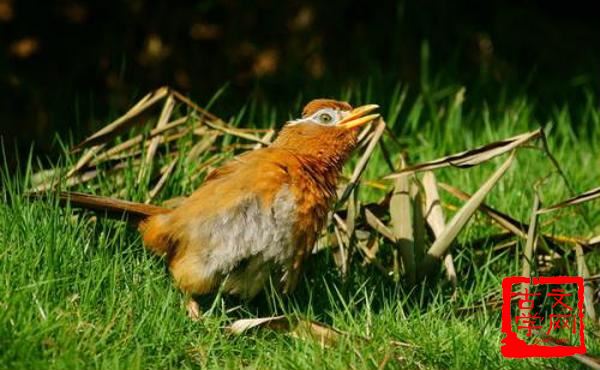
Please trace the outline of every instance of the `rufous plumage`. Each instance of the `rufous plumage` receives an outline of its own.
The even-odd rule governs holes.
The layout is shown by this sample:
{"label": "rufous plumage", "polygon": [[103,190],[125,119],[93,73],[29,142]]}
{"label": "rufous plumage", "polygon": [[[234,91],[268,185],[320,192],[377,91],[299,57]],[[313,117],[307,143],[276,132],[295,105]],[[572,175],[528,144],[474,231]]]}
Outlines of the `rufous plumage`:
{"label": "rufous plumage", "polygon": [[146,208],[129,204],[130,210],[143,219],[139,225],[145,246],[154,253],[165,256],[171,272],[178,287],[188,294],[204,294],[212,292],[221,287],[225,293],[251,298],[261,291],[270,278],[282,287],[283,292],[290,292],[296,285],[302,269],[302,263],[308,257],[325,222],[336,193],[337,183],[342,167],[357,144],[358,128],[377,118],[378,114],[368,114],[376,110],[377,105],[368,105],[353,109],[348,103],[327,99],[316,99],[306,105],[300,119],[287,122],[270,146],[244,153],[209,174],[203,184],[176,208],[171,210],[153,206]]}

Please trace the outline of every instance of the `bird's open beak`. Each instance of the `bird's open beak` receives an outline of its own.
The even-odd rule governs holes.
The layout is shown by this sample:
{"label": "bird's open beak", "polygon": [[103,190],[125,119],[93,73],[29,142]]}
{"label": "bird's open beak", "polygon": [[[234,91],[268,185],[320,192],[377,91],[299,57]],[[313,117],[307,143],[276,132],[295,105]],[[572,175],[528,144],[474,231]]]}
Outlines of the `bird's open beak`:
{"label": "bird's open beak", "polygon": [[349,129],[357,127],[368,123],[372,121],[380,116],[379,114],[367,114],[379,108],[379,106],[375,104],[369,104],[354,109],[348,113],[348,115],[338,122],[338,126]]}

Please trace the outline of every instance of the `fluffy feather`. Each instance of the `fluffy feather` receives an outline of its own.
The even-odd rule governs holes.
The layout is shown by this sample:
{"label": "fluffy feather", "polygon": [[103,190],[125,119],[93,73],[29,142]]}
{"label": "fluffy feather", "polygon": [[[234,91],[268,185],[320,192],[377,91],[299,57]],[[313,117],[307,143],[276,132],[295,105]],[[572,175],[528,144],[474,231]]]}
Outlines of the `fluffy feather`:
{"label": "fluffy feather", "polygon": [[[285,293],[291,291],[297,283],[303,261],[309,254],[325,222],[330,207],[336,196],[336,184],[344,162],[356,145],[357,130],[313,124],[305,122],[284,127],[270,147],[245,153],[227,163],[207,176],[205,183],[173,210],[143,205],[139,207],[123,203],[123,207],[141,217],[149,216],[139,226],[146,247],[154,253],[165,255],[177,285],[185,292],[199,294],[211,292],[222,283],[225,292],[249,298],[259,293],[270,275],[281,281]],[[327,99],[317,99],[307,104],[302,113],[305,117],[323,108],[334,108],[349,112],[352,108],[348,103]]]}

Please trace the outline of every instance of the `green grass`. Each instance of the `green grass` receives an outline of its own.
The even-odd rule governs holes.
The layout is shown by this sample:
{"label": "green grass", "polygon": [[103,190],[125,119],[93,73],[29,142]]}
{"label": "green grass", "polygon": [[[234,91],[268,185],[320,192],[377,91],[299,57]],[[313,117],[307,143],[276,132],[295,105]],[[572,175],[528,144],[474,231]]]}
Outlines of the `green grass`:
{"label": "green grass", "polygon": [[[32,165],[18,174],[2,173],[0,215],[0,368],[108,368],[112,369],[185,368],[380,368],[482,368],[501,369],[576,368],[581,365],[571,359],[505,360],[500,353],[500,310],[484,309],[466,313],[459,309],[479,303],[489,294],[499,292],[502,277],[519,274],[521,243],[515,249],[492,254],[493,241],[475,242],[500,231],[479,214],[472,219],[453,248],[459,281],[457,301],[451,302],[451,288],[444,280],[412,289],[397,287],[374,268],[361,265],[357,257],[346,280],[340,277],[327,250],[313,257],[299,289],[290,297],[282,297],[270,289],[250,303],[212,295],[202,299],[203,310],[213,309],[200,323],[187,320],[182,296],[172,284],[163,261],[145,252],[136,231],[117,221],[96,220],[88,215],[73,217],[73,210],[60,208],[55,200],[33,201],[22,195],[29,185]],[[377,92],[370,86],[365,89],[345,90],[341,95],[356,103],[379,102],[389,125],[399,138],[400,146],[387,138],[386,142],[396,161],[400,152],[407,151],[412,164],[544,126],[548,129],[550,147],[578,193],[599,185],[600,111],[591,97],[577,107],[538,107],[523,96],[494,103],[473,103],[458,87],[422,88],[423,94],[408,94],[402,88]],[[531,148],[519,152],[517,161],[485,201],[520,220],[529,220],[534,182],[546,177],[539,191],[546,206],[570,195],[566,185],[542,152]],[[322,347],[318,342],[294,338],[282,332],[258,330],[236,338],[222,329],[237,318],[281,314],[307,316],[352,334],[331,347]],[[582,207],[588,221],[570,211],[559,212],[560,219],[543,227],[544,232],[584,236],[600,233],[600,214],[596,203]],[[472,193],[502,163],[498,160],[470,169],[445,168],[437,173],[438,179]],[[241,127],[248,122],[278,123],[297,111],[282,111],[250,104],[239,112],[229,111],[225,114]],[[135,181],[136,174],[127,169],[124,184],[118,185],[103,177],[78,190],[107,194],[119,187],[124,188],[126,198],[143,199],[148,187]],[[189,168],[182,157],[162,197],[189,193],[201,180],[187,182]],[[389,171],[381,153],[377,151],[364,175],[368,179],[378,179]],[[586,323],[588,354],[600,354],[600,344],[594,323]],[[362,186],[359,197],[365,200],[381,198],[383,191]],[[585,254],[592,274],[598,272],[600,260],[596,250]],[[565,261],[570,272],[575,275],[574,252],[565,245]],[[541,109],[549,119],[539,123],[537,116]],[[460,204],[442,193],[445,204]],[[393,340],[410,343],[410,347],[392,345]],[[74,157],[64,156],[63,161],[73,161]]]}

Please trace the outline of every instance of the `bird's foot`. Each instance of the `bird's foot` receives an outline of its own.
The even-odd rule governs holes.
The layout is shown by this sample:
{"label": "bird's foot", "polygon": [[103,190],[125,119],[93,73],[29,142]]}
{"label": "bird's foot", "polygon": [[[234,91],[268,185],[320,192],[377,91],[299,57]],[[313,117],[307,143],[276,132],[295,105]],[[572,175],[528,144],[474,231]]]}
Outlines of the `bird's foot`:
{"label": "bird's foot", "polygon": [[193,321],[197,321],[200,320],[202,313],[199,305],[193,298],[189,298],[186,304],[186,309],[188,317]]}

